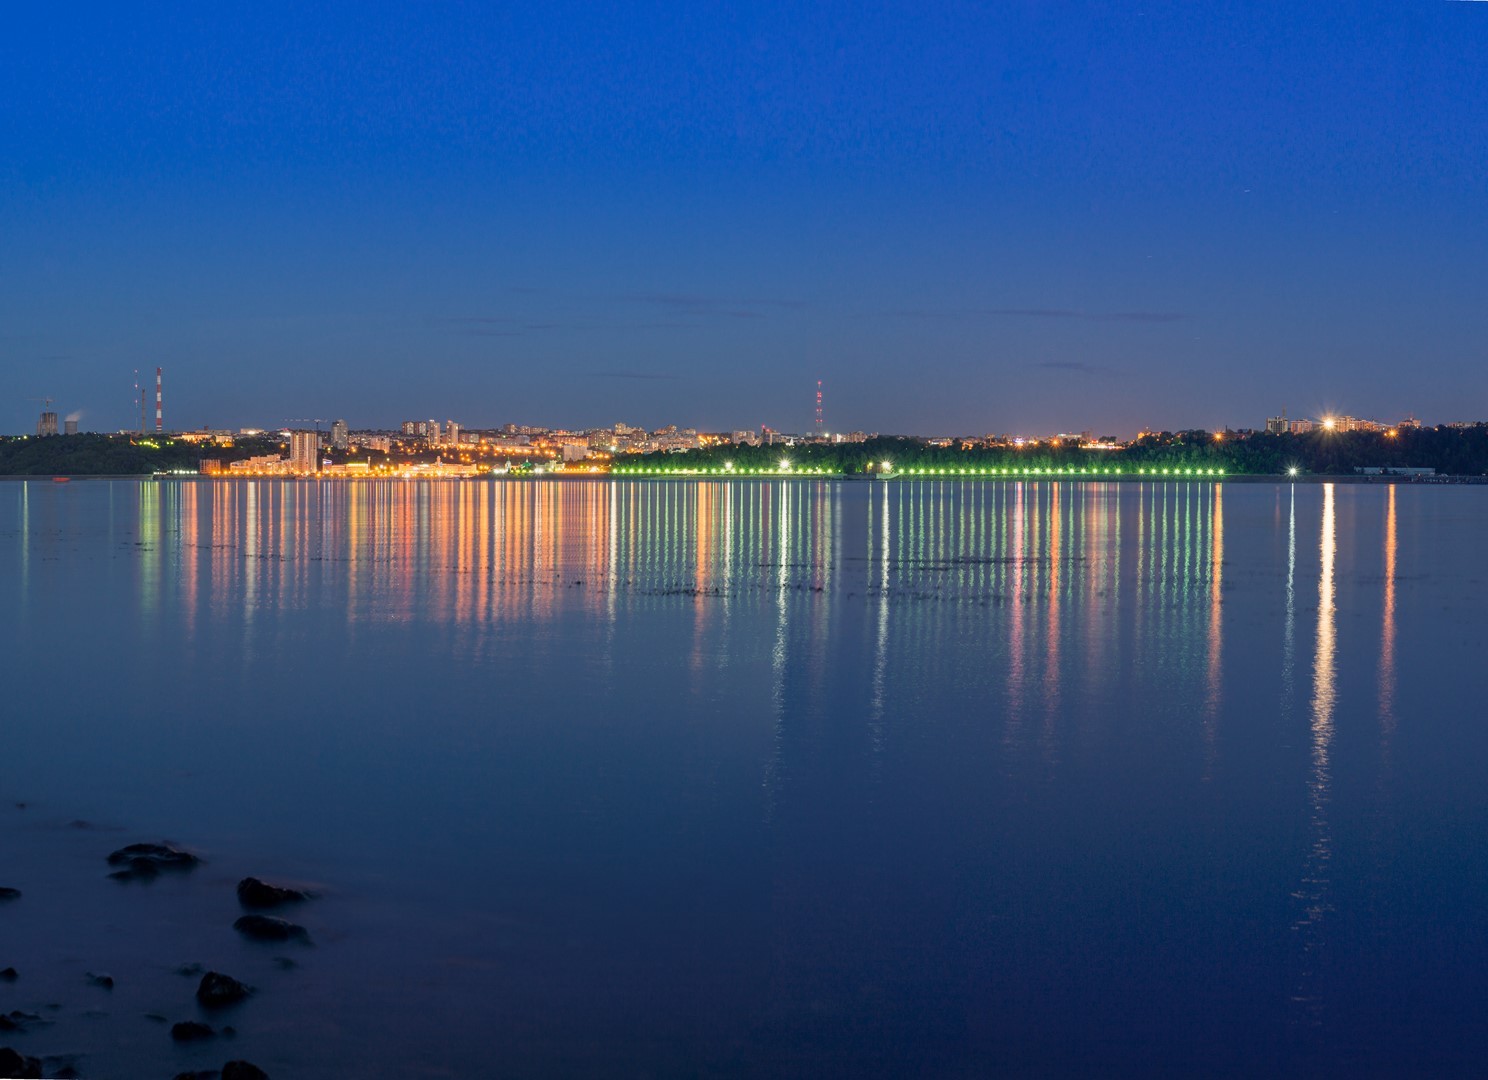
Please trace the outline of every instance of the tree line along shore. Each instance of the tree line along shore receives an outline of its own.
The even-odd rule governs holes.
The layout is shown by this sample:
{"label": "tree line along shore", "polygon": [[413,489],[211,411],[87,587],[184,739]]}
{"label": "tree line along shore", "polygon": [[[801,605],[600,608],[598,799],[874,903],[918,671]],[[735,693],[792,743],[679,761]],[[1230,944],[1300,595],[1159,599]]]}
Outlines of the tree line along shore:
{"label": "tree line along shore", "polygon": [[[1136,474],[1188,469],[1223,476],[1356,475],[1362,469],[1429,469],[1443,477],[1483,477],[1488,474],[1488,422],[1462,426],[1402,428],[1394,432],[1312,432],[1304,434],[1217,434],[1200,430],[1150,434],[1115,448],[1096,449],[1069,442],[1048,441],[1020,446],[953,443],[944,446],[919,438],[881,437],[858,443],[801,442],[791,446],[720,445],[699,450],[626,456],[615,460],[614,470],[624,476],[733,472],[741,474],[789,471],[805,474],[876,475],[888,471],[898,475],[1006,472],[1011,475],[1040,471],[1073,475]],[[274,437],[239,440],[233,447],[207,447],[167,436],[89,434],[0,438],[0,476],[114,476],[196,472],[205,457],[223,463],[283,451],[283,444]],[[382,453],[352,451],[326,451],[333,460],[388,460]],[[431,449],[408,460],[434,460],[440,452]],[[518,475],[528,463],[513,462]]]}

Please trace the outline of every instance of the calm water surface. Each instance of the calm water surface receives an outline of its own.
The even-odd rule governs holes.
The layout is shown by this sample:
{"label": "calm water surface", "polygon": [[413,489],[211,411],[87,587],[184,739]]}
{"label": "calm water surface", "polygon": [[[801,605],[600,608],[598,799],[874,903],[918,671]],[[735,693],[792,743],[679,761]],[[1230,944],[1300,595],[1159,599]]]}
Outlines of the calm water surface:
{"label": "calm water surface", "polygon": [[[26,1053],[75,1053],[86,1076],[163,1076],[244,1056],[282,1075],[907,1076],[1474,1075],[1488,1054],[1488,728],[1484,728],[1488,490],[1409,487],[974,483],[108,482],[0,483],[1,881],[26,893],[0,912],[0,962],[23,972],[0,990],[0,1011],[58,1003],[51,1026],[13,1038]],[[273,950],[235,939],[233,883],[246,873],[316,884],[326,895],[301,911],[315,947]],[[190,961],[221,967],[258,986],[232,1043],[178,1049],[148,1013],[190,1019],[192,984],[171,970]],[[194,875],[130,888],[105,880],[102,855],[121,842],[165,835],[201,850],[210,861]],[[82,985],[85,970],[116,976],[113,994]]]}

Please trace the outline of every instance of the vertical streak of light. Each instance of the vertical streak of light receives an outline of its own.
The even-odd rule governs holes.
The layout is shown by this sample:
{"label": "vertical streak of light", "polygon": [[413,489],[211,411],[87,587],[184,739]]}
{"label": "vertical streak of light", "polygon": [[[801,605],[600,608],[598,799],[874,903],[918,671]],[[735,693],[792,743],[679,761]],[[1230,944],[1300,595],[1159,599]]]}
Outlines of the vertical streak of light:
{"label": "vertical streak of light", "polygon": [[1387,490],[1387,501],[1384,552],[1384,571],[1380,662],[1379,667],[1379,706],[1382,740],[1387,755],[1396,724],[1395,705],[1396,675],[1396,583],[1397,561],[1397,528],[1396,485],[1390,484]]}
{"label": "vertical streak of light", "polygon": [[1282,682],[1284,712],[1289,710],[1294,699],[1295,633],[1296,519],[1295,485],[1289,488],[1288,565],[1286,582]]}
{"label": "vertical streak of light", "polygon": [[1010,745],[1017,743],[1021,728],[1024,691],[1024,607],[1026,603],[1025,580],[1027,561],[1025,518],[1026,510],[1025,503],[1028,486],[1020,481],[1015,486],[1011,520],[1011,540],[1009,557],[1011,596],[1011,623],[1009,639],[1009,702],[1007,726],[1004,742]]}
{"label": "vertical streak of light", "polygon": [[180,498],[177,546],[185,630],[188,641],[193,641],[194,637],[198,598],[199,551],[198,516],[198,483],[188,482],[179,486]]}
{"label": "vertical streak of light", "polygon": [[1313,837],[1298,896],[1304,909],[1293,929],[1298,929],[1303,951],[1299,991],[1294,1000],[1303,1008],[1310,1024],[1321,1024],[1321,1004],[1315,994],[1318,955],[1323,945],[1322,925],[1329,908],[1330,869],[1332,841],[1328,810],[1331,799],[1331,748],[1336,700],[1336,592],[1335,579],[1336,537],[1334,484],[1324,484],[1324,503],[1319,545],[1320,569],[1311,720],[1311,774],[1308,787],[1309,814]]}
{"label": "vertical streak of light", "polygon": [[1224,544],[1223,513],[1223,487],[1213,484],[1211,492],[1209,620],[1207,638],[1206,692],[1204,715],[1204,733],[1206,745],[1206,780],[1213,765],[1216,751],[1218,718],[1222,694],[1222,652],[1223,646],[1222,601]]}
{"label": "vertical streak of light", "polygon": [[243,523],[245,532],[243,570],[244,594],[243,614],[244,618],[244,634],[243,657],[245,663],[253,657],[253,633],[258,604],[259,544],[259,531],[260,521],[258,511],[259,480],[249,480],[246,485],[243,516]]}
{"label": "vertical streak of light", "polygon": [[1048,602],[1043,680],[1045,714],[1044,718],[1043,749],[1051,758],[1056,749],[1058,712],[1061,698],[1061,589],[1063,585],[1063,562],[1064,504],[1067,493],[1065,486],[1056,482],[1049,487],[1049,521],[1047,534],[1048,556]]}
{"label": "vertical streak of light", "polygon": [[734,551],[735,541],[734,532],[735,526],[734,515],[736,499],[739,490],[737,482],[727,482],[723,488],[724,501],[723,512],[723,519],[721,524],[723,549],[722,577],[725,583],[723,598],[723,628],[726,633],[731,610],[731,598],[736,584]]}
{"label": "vertical streak of light", "polygon": [[28,606],[30,575],[30,481],[22,481],[19,485],[19,509],[20,529],[19,544],[20,566],[20,610],[18,614],[25,615]]}
{"label": "vertical streak of light", "polygon": [[479,505],[477,510],[476,565],[479,587],[477,595],[475,617],[480,628],[482,643],[488,638],[491,619],[491,596],[493,567],[492,552],[492,541],[493,487],[489,481],[479,487]]}
{"label": "vertical streak of light", "polygon": [[777,616],[776,634],[771,656],[774,723],[771,760],[765,772],[765,811],[767,820],[773,818],[775,804],[781,779],[779,775],[786,718],[786,679],[789,620],[788,605],[788,573],[791,539],[791,515],[788,500],[789,481],[775,485],[779,533],[776,600]]}
{"label": "vertical streak of light", "polygon": [[[620,514],[622,506],[621,498],[616,495],[609,499],[607,520],[608,528],[608,574],[606,582],[607,655],[613,656],[613,641],[618,609],[618,590],[620,570]],[[631,496],[634,485],[628,483],[620,494]]]}
{"label": "vertical streak of light", "polygon": [[159,598],[160,574],[158,561],[161,557],[159,496],[160,492],[160,481],[146,480],[139,483],[138,533],[139,539],[139,559],[141,614],[150,614],[156,611]]}
{"label": "vertical streak of light", "polygon": [[715,504],[716,490],[711,482],[701,481],[693,485],[695,492],[695,507],[693,517],[694,538],[693,597],[693,634],[691,664],[694,673],[700,673],[704,670],[705,652],[703,647],[707,605],[706,597],[713,586],[713,521],[716,513]]}
{"label": "vertical streak of light", "polygon": [[[889,604],[889,484],[880,484],[881,496],[880,529],[877,564],[879,584],[877,599],[875,645],[870,708],[870,734],[876,770],[884,747],[885,683],[887,657]],[[870,497],[870,546],[872,542],[871,518],[872,503]]]}

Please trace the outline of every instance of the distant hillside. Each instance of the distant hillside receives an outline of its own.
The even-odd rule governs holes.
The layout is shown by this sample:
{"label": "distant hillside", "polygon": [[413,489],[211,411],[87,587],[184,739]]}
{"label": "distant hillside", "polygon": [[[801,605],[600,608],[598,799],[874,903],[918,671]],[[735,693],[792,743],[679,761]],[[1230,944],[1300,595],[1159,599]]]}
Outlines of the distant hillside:
{"label": "distant hillside", "polygon": [[201,456],[200,447],[162,437],[78,434],[41,437],[0,437],[0,475],[120,475],[147,474],[175,469],[195,469]]}
{"label": "distant hillside", "polygon": [[668,471],[721,468],[727,463],[742,471],[774,470],[784,458],[795,469],[849,474],[875,471],[887,460],[898,471],[916,469],[1115,469],[1131,473],[1143,468],[1184,467],[1223,469],[1227,475],[1281,475],[1293,468],[1308,474],[1351,474],[1358,467],[1409,466],[1432,468],[1443,474],[1481,476],[1488,473],[1488,423],[1462,427],[1404,428],[1392,433],[1318,431],[1306,434],[1215,434],[1205,431],[1152,433],[1118,449],[1093,450],[1071,443],[1044,443],[1016,448],[1009,446],[933,446],[923,439],[882,437],[858,443],[757,447],[727,445],[682,453],[654,453],[616,463],[620,468]]}

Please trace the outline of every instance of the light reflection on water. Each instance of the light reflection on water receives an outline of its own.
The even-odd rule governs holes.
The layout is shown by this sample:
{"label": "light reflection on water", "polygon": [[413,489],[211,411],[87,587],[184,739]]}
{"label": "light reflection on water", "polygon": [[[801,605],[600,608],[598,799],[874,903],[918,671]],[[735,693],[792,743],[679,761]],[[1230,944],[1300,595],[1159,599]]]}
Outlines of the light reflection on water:
{"label": "light reflection on water", "polygon": [[[349,896],[396,895],[376,961],[426,989],[400,1006],[431,1022],[494,994],[507,1011],[419,1046],[448,1066],[479,1070],[497,1037],[512,1073],[539,1075],[561,1054],[568,1073],[931,1074],[1201,1072],[1210,1052],[1254,1071],[1304,1072],[1322,1060],[1377,1066],[1433,1060],[1450,1074],[1482,1048],[1471,1009],[1488,875],[1471,830],[1488,822],[1477,772],[1488,753],[1462,702],[1482,700],[1482,665],[1464,661],[1485,620],[1472,600],[1485,507],[1477,491],[1185,484],[694,482],[316,483],[256,481],[14,485],[0,517],[0,567],[16,708],[7,732],[14,772],[83,802],[66,816],[99,815],[325,876]],[[377,987],[382,968],[349,946],[320,951],[326,979]],[[336,1024],[368,1035],[368,1055],[419,1025],[370,1025],[366,995]],[[327,1052],[304,1044],[284,1053],[314,1074]],[[1408,1031],[1389,1006],[1402,985],[1415,994]],[[1442,924],[1454,928],[1451,954],[1435,945]],[[79,655],[95,678],[68,678]]]}

